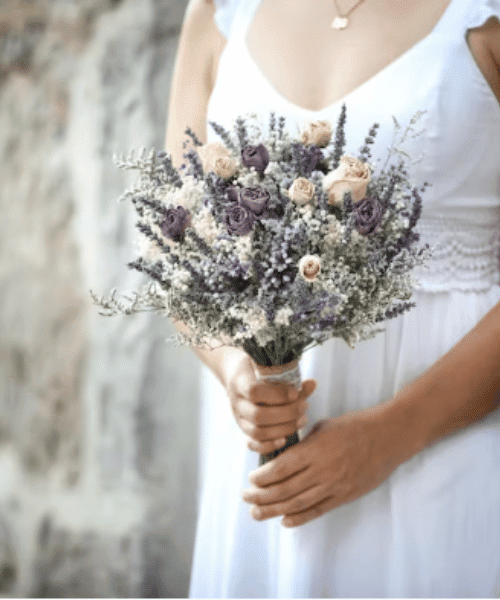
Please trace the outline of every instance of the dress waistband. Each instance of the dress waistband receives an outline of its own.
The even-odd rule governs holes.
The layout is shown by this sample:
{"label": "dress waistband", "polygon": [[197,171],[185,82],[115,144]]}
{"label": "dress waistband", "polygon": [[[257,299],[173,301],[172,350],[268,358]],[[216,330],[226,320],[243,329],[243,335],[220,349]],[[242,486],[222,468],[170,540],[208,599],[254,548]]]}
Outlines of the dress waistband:
{"label": "dress waistband", "polygon": [[432,250],[432,255],[424,266],[416,267],[413,274],[417,281],[415,288],[420,290],[437,292],[454,290],[471,291],[485,290],[500,284],[500,223],[473,224],[447,218],[420,218],[416,229],[420,234],[420,244],[429,244]]}

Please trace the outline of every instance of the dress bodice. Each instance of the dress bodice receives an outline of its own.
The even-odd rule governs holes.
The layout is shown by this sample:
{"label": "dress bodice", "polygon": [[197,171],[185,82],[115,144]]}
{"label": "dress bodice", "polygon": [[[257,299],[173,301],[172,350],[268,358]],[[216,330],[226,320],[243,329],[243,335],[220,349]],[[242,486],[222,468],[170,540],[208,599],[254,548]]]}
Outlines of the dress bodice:
{"label": "dress bodice", "polygon": [[[492,16],[500,17],[500,0],[452,0],[431,32],[391,63],[340,100],[318,111],[310,110],[297,106],[281,95],[263,75],[246,47],[245,34],[261,0],[225,0],[216,14],[216,21],[228,40],[220,60],[217,81],[208,106],[208,120],[228,126],[238,114],[256,113],[265,125],[271,110],[286,117],[288,130],[294,134],[304,122],[325,118],[335,125],[343,102],[347,107],[346,150],[353,153],[360,148],[369,129],[376,122],[380,124],[372,155],[383,162],[394,133],[394,117],[404,128],[418,111],[426,111],[415,126],[422,134],[406,143],[404,147],[415,162],[409,171],[416,186],[426,181],[432,185],[425,191],[422,217],[418,226],[422,241],[436,248],[429,269],[419,270],[418,275],[422,288],[431,291],[454,289],[484,289],[500,283],[499,249],[500,245],[500,105],[469,49],[466,38],[467,30],[479,26]],[[209,127],[209,140],[217,139]]]}

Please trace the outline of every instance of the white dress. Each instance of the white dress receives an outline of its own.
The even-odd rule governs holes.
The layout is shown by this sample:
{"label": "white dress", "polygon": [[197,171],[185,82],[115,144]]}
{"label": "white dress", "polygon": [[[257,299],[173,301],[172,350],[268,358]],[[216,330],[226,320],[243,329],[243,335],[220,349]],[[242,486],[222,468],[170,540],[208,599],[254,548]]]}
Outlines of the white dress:
{"label": "white dress", "polygon": [[[419,110],[427,110],[420,124],[427,132],[409,149],[424,158],[411,172],[417,182],[428,181],[420,227],[421,241],[440,246],[427,270],[421,274],[421,287],[414,292],[416,308],[387,323],[385,332],[351,350],[342,340],[333,340],[305,354],[302,361],[303,376],[316,378],[319,386],[310,400],[309,423],[383,402],[420,375],[462,338],[500,299],[500,106],[466,45],[465,30],[482,24],[492,15],[500,17],[500,0],[453,0],[432,32],[386,68],[338,102],[319,111],[303,110],[281,96],[264,77],[245,47],[244,36],[260,0],[228,0],[215,17],[228,42],[221,59],[217,83],[209,104],[208,119],[228,126],[236,115],[255,111],[265,119],[271,109],[286,116],[291,131],[306,120],[328,119],[335,125],[343,101],[347,106],[346,148],[356,152],[373,122],[381,123],[373,156],[384,156],[393,131],[392,115],[405,124]],[[248,472],[257,467],[257,454],[247,449],[245,438],[235,423],[225,391],[205,367],[202,382],[201,475],[200,506],[190,592],[190,597],[500,597],[500,410],[425,450],[400,466],[385,483],[363,497],[295,529],[282,528],[279,518],[257,523],[248,515],[249,507],[239,496],[248,483]]]}

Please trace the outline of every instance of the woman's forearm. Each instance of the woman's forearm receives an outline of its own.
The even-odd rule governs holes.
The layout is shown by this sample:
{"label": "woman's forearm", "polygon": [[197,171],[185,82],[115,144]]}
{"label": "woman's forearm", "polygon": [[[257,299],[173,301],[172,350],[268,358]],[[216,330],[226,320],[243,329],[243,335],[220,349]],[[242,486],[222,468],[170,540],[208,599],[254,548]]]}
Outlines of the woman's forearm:
{"label": "woman's forearm", "polygon": [[454,432],[475,422],[500,406],[500,303],[491,309],[477,325],[446,354],[422,375],[403,389],[392,400],[374,407],[373,412],[377,422],[383,429],[384,436],[394,445],[394,462],[400,464],[418,452]]}

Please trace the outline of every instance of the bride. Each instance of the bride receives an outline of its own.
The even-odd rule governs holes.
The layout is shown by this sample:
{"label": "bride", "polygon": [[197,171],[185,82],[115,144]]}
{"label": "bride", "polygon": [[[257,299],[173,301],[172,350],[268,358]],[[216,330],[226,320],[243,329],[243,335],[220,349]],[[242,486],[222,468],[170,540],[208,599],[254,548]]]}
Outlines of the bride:
{"label": "bride", "polygon": [[[197,597],[500,597],[500,130],[500,0],[191,0],[185,16],[172,86],[166,144],[177,166],[182,163],[184,131],[189,125],[203,142],[218,140],[206,123],[214,121],[227,127],[237,115],[253,111],[264,120],[271,110],[286,117],[291,133],[309,121],[327,120],[335,125],[343,103],[347,107],[346,147],[356,152],[373,122],[380,124],[373,157],[383,157],[393,132],[393,117],[405,125],[417,111],[425,111],[421,124],[424,133],[411,141],[407,150],[420,158],[410,169],[416,183],[428,182],[419,229],[422,241],[438,248],[413,295],[417,308],[388,322],[384,333],[351,349],[336,338],[303,356],[304,382],[301,391],[256,382],[250,359],[240,350],[227,347],[212,352],[194,349],[203,362],[200,504],[190,594]],[[258,468],[258,454],[273,451],[299,426],[304,440],[267,464]]]}

